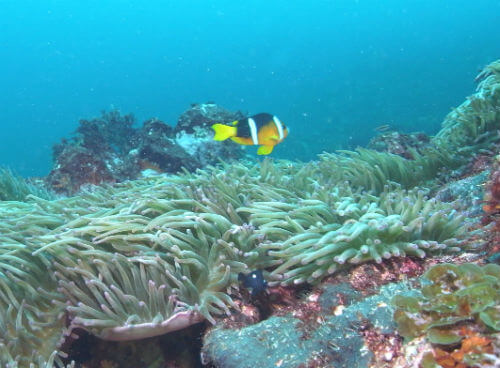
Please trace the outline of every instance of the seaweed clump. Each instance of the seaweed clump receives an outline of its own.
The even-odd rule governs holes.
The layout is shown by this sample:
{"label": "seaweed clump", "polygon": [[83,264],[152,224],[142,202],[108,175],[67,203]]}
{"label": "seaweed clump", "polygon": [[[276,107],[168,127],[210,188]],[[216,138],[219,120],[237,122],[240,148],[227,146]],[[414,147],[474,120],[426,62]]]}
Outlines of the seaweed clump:
{"label": "seaweed clump", "polygon": [[398,326],[399,333],[407,339],[412,339],[422,335],[435,347],[433,355],[428,353],[424,359],[427,366],[431,367],[433,362],[437,363],[444,367],[467,366],[488,366],[491,353],[498,347],[494,346],[494,334],[500,332],[500,266],[492,263],[482,267],[469,263],[460,265],[450,264],[441,264],[431,267],[424,275],[423,285],[418,295],[397,295],[391,300],[395,307],[394,318]]}

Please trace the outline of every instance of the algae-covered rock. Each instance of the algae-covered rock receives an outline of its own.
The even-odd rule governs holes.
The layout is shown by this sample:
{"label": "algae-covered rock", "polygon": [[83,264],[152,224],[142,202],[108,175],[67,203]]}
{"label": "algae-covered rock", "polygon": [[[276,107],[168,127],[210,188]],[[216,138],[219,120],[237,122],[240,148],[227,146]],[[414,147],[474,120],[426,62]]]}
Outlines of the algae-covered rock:
{"label": "algae-covered rock", "polygon": [[[299,319],[289,315],[284,317],[272,317],[262,322],[243,328],[234,330],[216,327],[205,336],[203,352],[205,359],[220,368],[253,367],[294,367],[316,363],[320,367],[366,368],[375,359],[377,351],[373,352],[370,339],[374,335],[387,337],[394,332],[396,326],[392,318],[393,309],[389,302],[393,293],[408,290],[406,284],[390,284],[380,288],[377,294],[347,306],[338,315],[332,314],[332,308],[322,309],[317,318],[320,322],[313,326]],[[339,291],[338,285],[325,284],[323,294],[330,295]],[[367,328],[374,334],[366,334]],[[391,344],[391,339],[386,338],[387,342]]]}

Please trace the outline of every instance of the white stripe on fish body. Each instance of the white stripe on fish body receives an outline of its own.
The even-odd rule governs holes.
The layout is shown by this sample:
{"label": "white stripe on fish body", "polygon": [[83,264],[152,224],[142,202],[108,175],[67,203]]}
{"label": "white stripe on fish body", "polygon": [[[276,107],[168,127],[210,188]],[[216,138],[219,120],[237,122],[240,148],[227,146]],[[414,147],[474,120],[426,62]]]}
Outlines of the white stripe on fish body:
{"label": "white stripe on fish body", "polygon": [[280,141],[281,140],[285,137],[284,136],[283,126],[280,120],[275,116],[273,116],[273,120],[275,124],[278,131]]}
{"label": "white stripe on fish body", "polygon": [[256,123],[254,119],[252,118],[248,118],[248,123],[250,130],[252,141],[254,145],[258,145],[258,135]]}

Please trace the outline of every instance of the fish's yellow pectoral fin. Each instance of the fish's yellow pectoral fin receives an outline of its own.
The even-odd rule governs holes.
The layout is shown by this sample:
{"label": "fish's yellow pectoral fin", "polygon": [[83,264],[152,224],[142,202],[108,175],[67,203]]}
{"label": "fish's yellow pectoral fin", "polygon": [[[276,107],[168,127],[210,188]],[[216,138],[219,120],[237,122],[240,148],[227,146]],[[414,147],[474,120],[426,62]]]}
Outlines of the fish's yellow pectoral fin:
{"label": "fish's yellow pectoral fin", "polygon": [[279,136],[275,135],[272,136],[268,138],[271,140],[277,142],[279,142]]}
{"label": "fish's yellow pectoral fin", "polygon": [[237,128],[233,126],[230,126],[222,124],[215,124],[211,126],[213,127],[212,128],[215,132],[214,140],[218,141],[222,141],[227,139],[236,135]]}
{"label": "fish's yellow pectoral fin", "polygon": [[261,145],[257,151],[257,154],[260,155],[266,155],[270,154],[273,150],[274,146],[270,145],[263,145],[262,147]]}

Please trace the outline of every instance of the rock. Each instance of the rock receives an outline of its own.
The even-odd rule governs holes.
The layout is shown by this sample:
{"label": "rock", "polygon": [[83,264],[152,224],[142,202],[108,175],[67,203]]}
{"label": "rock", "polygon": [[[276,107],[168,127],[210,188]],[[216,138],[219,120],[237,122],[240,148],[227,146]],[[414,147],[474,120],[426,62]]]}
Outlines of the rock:
{"label": "rock", "polygon": [[179,171],[184,167],[189,170],[194,170],[201,166],[200,162],[191,154],[186,151],[182,146],[178,144],[173,135],[173,128],[156,118],[146,121],[140,131],[137,148],[139,163],[142,169],[154,169],[160,172],[175,173]]}
{"label": "rock", "polygon": [[[315,326],[307,325],[301,320],[290,315],[284,316],[275,316],[256,324],[239,329],[229,329],[219,326],[215,327],[205,335],[202,353],[205,361],[221,368],[252,367],[297,367],[302,365],[306,367],[368,368],[372,360],[385,361],[390,360],[399,355],[400,341],[395,335],[395,324],[392,317],[393,311],[390,300],[394,294],[408,289],[404,283],[383,285],[377,294],[362,300],[358,300],[358,293],[346,284],[331,285],[325,284],[320,302],[326,307],[316,319],[320,322]],[[350,301],[338,316],[334,315],[330,304],[324,299],[337,294],[345,294]]]}
{"label": "rock", "polygon": [[81,120],[74,136],[69,139],[63,139],[60,144],[56,144],[53,149],[54,167],[46,180],[54,191],[64,194],[75,194],[83,185],[90,184],[114,183],[137,178],[141,175],[155,173],[177,173],[183,168],[192,171],[204,166],[217,164],[221,160],[228,160],[242,157],[244,152],[241,146],[231,141],[219,142],[213,141],[213,133],[209,126],[216,122],[230,122],[242,117],[241,113],[232,113],[225,109],[214,104],[195,105],[181,116],[176,129],[156,118],[147,120],[140,129],[133,128],[134,120],[132,115],[121,115],[118,111],[104,112],[101,117],[89,120]]}
{"label": "rock", "polygon": [[139,152],[139,160],[141,160],[141,168],[146,168],[157,167],[160,172],[174,173],[178,172],[184,167],[191,171],[201,166],[199,162],[193,156],[188,154],[176,141],[170,138],[165,138],[160,141],[156,140],[152,142],[146,138],[140,142],[138,150]]}
{"label": "rock", "polygon": [[359,301],[363,296],[356,290],[347,282],[337,284],[324,284],[322,288],[323,290],[319,299],[319,302],[323,310],[332,310],[340,305],[344,306],[348,306],[354,302]]}
{"label": "rock", "polygon": [[460,205],[468,214],[471,217],[480,216],[483,212],[482,207],[484,195],[485,195],[484,184],[488,179],[489,174],[489,170],[486,170],[476,175],[467,177],[463,179],[450,182],[441,187],[436,194],[436,198],[441,201],[451,202],[454,201],[459,200]]}
{"label": "rock", "polygon": [[209,129],[212,124],[219,123],[227,124],[244,117],[244,115],[240,112],[233,113],[213,103],[209,103],[199,104],[195,103],[179,117],[178,122],[175,128],[175,134],[183,131],[187,133],[195,133],[195,127]]}
{"label": "rock", "polygon": [[429,146],[430,138],[424,133],[418,132],[407,134],[395,131],[390,131],[378,135],[371,139],[367,147],[382,152],[387,152],[401,156],[408,159],[413,159],[413,155],[412,150],[419,152],[424,148]]}

